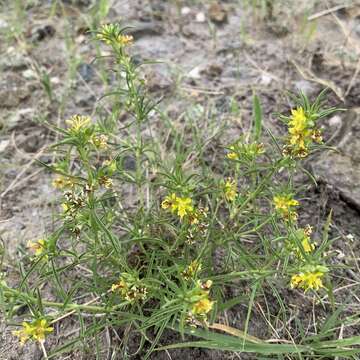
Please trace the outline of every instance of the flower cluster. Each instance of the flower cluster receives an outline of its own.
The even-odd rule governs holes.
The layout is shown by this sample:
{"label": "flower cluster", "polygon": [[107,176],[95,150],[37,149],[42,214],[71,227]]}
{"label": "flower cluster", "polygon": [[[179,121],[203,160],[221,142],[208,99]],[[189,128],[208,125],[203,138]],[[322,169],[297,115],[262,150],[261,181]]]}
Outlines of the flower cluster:
{"label": "flower cluster", "polygon": [[[292,251],[294,251],[297,256],[301,259],[303,259],[303,253],[309,254],[310,253],[315,249],[315,244],[313,243],[312,242],[310,237],[312,233],[312,227],[308,224],[304,229],[300,229],[296,230],[294,234],[292,234],[289,238],[289,246]],[[300,243],[300,247],[299,245],[298,243]]]}
{"label": "flower cluster", "polygon": [[273,197],[273,202],[275,206],[276,211],[286,220],[296,221],[298,217],[298,213],[293,209],[300,204],[299,203],[298,201],[292,198],[292,195],[288,194],[281,194]]}
{"label": "flower cluster", "polygon": [[239,160],[244,159],[252,161],[253,160],[260,155],[266,152],[263,143],[254,142],[247,144],[239,141],[234,144],[229,146],[228,149],[229,151],[226,156],[229,160]]}
{"label": "flower cluster", "polygon": [[186,295],[186,301],[189,305],[189,310],[188,314],[187,321],[190,325],[196,325],[196,321],[201,321],[205,322],[207,319],[208,313],[212,310],[214,303],[209,297],[210,293],[210,289],[212,285],[212,280],[207,280],[206,282],[202,282],[199,280],[195,282],[195,287],[189,291]]}
{"label": "flower cluster", "polygon": [[132,44],[133,42],[133,37],[130,35],[123,34],[123,29],[120,28],[118,24],[103,24],[99,32],[97,34],[97,39],[98,39],[104,42],[108,45],[116,44],[122,46],[128,46]]}
{"label": "flower cluster", "polygon": [[91,124],[91,120],[90,117],[86,116],[78,115],[74,115],[69,119],[65,121],[69,128],[69,132],[73,134],[73,135],[77,135],[79,133],[84,129],[85,129]]}
{"label": "flower cluster", "polygon": [[121,298],[132,303],[138,301],[143,301],[146,299],[148,291],[147,287],[145,286],[139,278],[128,273],[123,273],[118,282],[112,285],[111,290],[119,293]]}
{"label": "flower cluster", "polygon": [[44,239],[40,239],[36,241],[28,241],[27,246],[34,254],[37,257],[41,256],[47,249],[47,244],[45,240]]}
{"label": "flower cluster", "polygon": [[103,176],[101,176],[98,180],[99,184],[105,188],[107,189],[111,189],[113,185],[113,180],[109,177],[105,175]]}
{"label": "flower cluster", "polygon": [[91,139],[92,142],[95,147],[101,150],[104,150],[108,148],[108,136],[104,135],[105,134],[101,134],[99,135],[93,135]]}
{"label": "flower cluster", "polygon": [[52,332],[53,328],[49,326],[49,325],[46,319],[38,319],[31,322],[22,322],[22,329],[13,331],[13,335],[19,337],[21,345],[23,345],[29,340],[34,340],[40,342],[44,342],[46,335]]}
{"label": "flower cluster", "polygon": [[194,260],[183,270],[181,274],[184,279],[187,280],[194,279],[197,274],[201,271],[202,265],[199,261],[195,260]]}
{"label": "flower cluster", "polygon": [[64,197],[65,201],[61,204],[62,206],[64,219],[67,225],[71,232],[72,232],[79,237],[82,226],[80,222],[81,213],[80,210],[85,207],[86,202],[87,198],[86,198],[88,191],[89,193],[90,188],[89,186],[85,186],[84,190],[79,193],[72,191],[68,191],[64,193]]}
{"label": "flower cluster", "polygon": [[291,109],[291,115],[288,120],[288,130],[289,134],[287,143],[284,148],[283,152],[285,156],[290,156],[295,157],[302,158],[306,157],[309,153],[309,148],[313,142],[320,143],[322,142],[322,138],[320,130],[315,128],[315,123],[311,115],[305,112],[304,108],[300,106],[296,109]]}
{"label": "flower cluster", "polygon": [[237,196],[237,185],[234,179],[230,178],[227,178],[225,182],[223,184],[223,191],[225,199],[230,202],[233,202]]}
{"label": "flower cluster", "polygon": [[66,200],[62,205],[64,212],[68,215],[72,217],[74,217],[78,210],[83,207],[85,206],[85,201],[84,194],[82,193],[78,194],[72,191],[68,191],[64,193],[65,200]]}
{"label": "flower cluster", "polygon": [[192,203],[192,199],[188,197],[179,197],[174,193],[173,192],[170,196],[166,196],[161,205],[162,209],[169,210],[173,213],[177,213],[177,215],[181,218],[179,219],[183,219],[185,215],[190,215],[194,213],[194,208]]}
{"label": "flower cluster", "polygon": [[188,215],[188,220],[190,225],[188,228],[188,232],[186,238],[186,242],[189,246],[195,243],[195,239],[197,235],[200,236],[205,236],[208,228],[208,223],[207,219],[209,210],[208,207],[204,207],[198,206],[192,213]]}
{"label": "flower cluster", "polygon": [[304,289],[306,293],[309,290],[318,290],[324,287],[322,279],[328,270],[325,266],[316,266],[314,267],[306,268],[302,271],[292,276],[290,284],[291,288],[296,288],[296,287]]}
{"label": "flower cluster", "polygon": [[75,184],[70,178],[63,176],[57,176],[52,182],[52,186],[57,189],[72,188],[76,185]]}

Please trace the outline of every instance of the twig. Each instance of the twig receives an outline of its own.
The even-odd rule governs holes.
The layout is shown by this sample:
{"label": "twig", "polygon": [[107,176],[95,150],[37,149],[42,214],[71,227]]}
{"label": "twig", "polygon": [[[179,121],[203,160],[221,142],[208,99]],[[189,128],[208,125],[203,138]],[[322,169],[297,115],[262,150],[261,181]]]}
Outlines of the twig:
{"label": "twig", "polygon": [[[53,320],[50,324],[53,324],[69,316],[70,316],[76,312],[77,310],[75,309]],[[99,300],[100,298],[100,296],[97,296],[97,297],[89,301],[82,305],[86,306],[90,305]]]}
{"label": "twig", "polygon": [[307,18],[308,21],[311,21],[323,16],[325,16],[342,9],[353,7],[356,4],[351,4],[347,5],[341,5],[335,6],[331,8],[321,11],[312,15]]}
{"label": "twig", "polygon": [[[341,340],[343,339],[343,336],[344,324],[341,324],[341,326],[338,339]],[[337,356],[336,355],[335,360],[339,360],[339,357]]]}
{"label": "twig", "polygon": [[309,69],[302,69],[298,63],[294,60],[290,60],[299,73],[304,79],[305,80],[315,82],[323,86],[330,88],[337,96],[342,102],[346,102],[345,101],[342,89],[336,85],[335,84],[334,82],[330,80],[326,80],[318,77]]}
{"label": "twig", "polygon": [[275,75],[263,69],[252,59],[248,53],[245,53],[245,56],[246,58],[249,62],[252,65],[260,72],[265,75],[266,75],[274,80],[278,82],[281,82],[281,79]]}
{"label": "twig", "polygon": [[38,342],[40,343],[40,346],[42,350],[44,357],[45,360],[49,359],[48,358],[48,356],[45,348],[44,343],[43,341]]}
{"label": "twig", "polygon": [[40,149],[40,150],[32,159],[29,163],[25,165],[21,171],[19,172],[15,178],[5,190],[1,193],[0,198],[2,198],[10,191],[15,188],[21,183],[28,179],[28,178],[33,176],[40,172],[41,171],[36,171],[32,174],[24,179],[20,181],[19,180],[23,175],[37,159],[37,158],[41,156],[44,151],[46,147],[44,147]]}

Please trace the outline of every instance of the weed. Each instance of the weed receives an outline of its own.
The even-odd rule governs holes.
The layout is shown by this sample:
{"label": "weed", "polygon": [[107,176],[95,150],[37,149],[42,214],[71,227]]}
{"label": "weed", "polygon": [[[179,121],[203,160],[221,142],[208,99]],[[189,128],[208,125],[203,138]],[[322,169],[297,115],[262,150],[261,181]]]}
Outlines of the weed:
{"label": "weed", "polygon": [[[323,108],[324,92],[312,103],[303,93],[293,99],[297,106],[287,115],[278,116],[288,128],[288,136],[276,137],[263,127],[260,100],[255,94],[253,128],[234,143],[216,147],[226,169],[221,176],[212,164],[201,159],[207,154],[208,138],[204,140],[195,129],[192,145],[188,145],[186,136],[180,134],[159,109],[158,102],[150,97],[142,73],[142,65],[131,58],[132,38],[116,24],[102,26],[94,37],[112,50],[112,69],[118,76],[118,88],[104,95],[114,99],[114,115],[97,122],[87,115],[77,113],[65,122],[65,128],[51,126],[60,139],[53,147],[59,157],[57,163],[46,167],[54,173],[53,186],[61,192],[57,229],[45,238],[30,242],[28,252],[19,261],[20,281],[16,287],[8,286],[5,274],[1,277],[0,292],[1,307],[8,318],[18,322],[18,309],[26,309],[21,327],[13,333],[23,342],[34,340],[40,342],[46,358],[54,358],[94,339],[99,352],[99,337],[107,327],[117,331],[126,325],[125,343],[117,345],[126,352],[129,331],[141,336],[139,348],[146,360],[154,351],[179,347],[201,347],[239,352],[254,352],[260,355],[297,358],[323,358],[335,354],[340,357],[350,357],[358,352],[359,337],[335,339],[339,319],[349,324],[357,320],[343,313],[341,308],[335,309],[332,281],[333,264],[329,258],[330,240],[328,234],[330,215],[320,245],[312,237],[312,226],[301,227],[302,206],[301,195],[295,185],[295,175],[303,170],[301,162],[311,154],[324,148],[318,124],[319,120],[335,112],[337,108]],[[299,290],[326,307],[321,296],[328,296],[335,311],[310,334],[304,331],[305,325],[297,318],[295,333],[290,324],[291,307],[284,296],[288,292],[299,294]],[[55,332],[55,324],[70,316],[77,317],[80,326],[79,335],[46,353],[45,338]],[[256,338],[248,334],[255,304],[263,311],[269,339],[274,332],[273,318],[281,319],[284,330],[276,342]],[[247,310],[242,331],[216,322],[222,314],[240,302],[247,302]],[[160,339],[166,329],[199,337],[199,341],[159,346]],[[158,140],[147,132],[157,113],[172,137]],[[114,120],[120,107],[126,114],[127,122],[118,136]],[[228,299],[225,291],[241,287],[243,295]],[[267,301],[271,293],[277,313],[273,314]],[[124,166],[127,159],[133,159],[133,166]],[[261,299],[266,311],[256,302]],[[90,313],[93,321],[85,320]],[[50,301],[49,292],[56,298]],[[218,258],[219,250],[225,255]],[[228,333],[221,334],[214,329]]]}

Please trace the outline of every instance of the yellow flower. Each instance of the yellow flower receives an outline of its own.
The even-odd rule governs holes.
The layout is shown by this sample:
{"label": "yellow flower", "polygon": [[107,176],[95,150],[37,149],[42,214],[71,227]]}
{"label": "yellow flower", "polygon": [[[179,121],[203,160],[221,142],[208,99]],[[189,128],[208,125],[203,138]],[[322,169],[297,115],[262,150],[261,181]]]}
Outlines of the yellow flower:
{"label": "yellow flower", "polygon": [[145,300],[148,292],[146,287],[141,284],[139,279],[134,278],[128,274],[124,274],[120,279],[118,283],[112,285],[111,290],[112,292],[118,291],[122,299],[132,302],[139,300],[140,301]]}
{"label": "yellow flower", "polygon": [[298,206],[299,204],[300,203],[296,200],[291,198],[291,196],[287,196],[274,196],[274,203],[277,210],[287,210],[290,208],[288,207]]}
{"label": "yellow flower", "polygon": [[52,183],[52,186],[57,189],[62,189],[68,187],[74,187],[75,184],[74,183],[72,180],[63,176],[59,176],[55,178]]}
{"label": "yellow flower", "polygon": [[31,322],[23,322],[22,325],[22,329],[20,330],[13,331],[13,335],[14,335],[20,338],[20,342],[23,346],[27,340],[35,340],[40,342],[44,342],[47,334],[52,332],[53,328],[48,326],[47,320],[43,319],[39,319],[29,323]]}
{"label": "yellow flower", "polygon": [[237,160],[239,157],[237,153],[235,151],[235,147],[236,146],[232,145],[227,148],[231,151],[228,153],[227,153],[226,157],[231,160]]}
{"label": "yellow flower", "polygon": [[291,112],[292,115],[289,122],[289,133],[292,134],[300,134],[305,132],[307,128],[308,124],[307,118],[305,114],[304,110],[301,106],[296,109],[292,109]]}
{"label": "yellow flower", "polygon": [[305,290],[305,292],[309,290],[310,289],[315,290],[319,290],[319,289],[324,287],[322,280],[324,273],[320,271],[308,271],[306,272],[302,272],[298,274],[292,276],[290,285],[292,289],[293,288],[299,287]]}
{"label": "yellow flower", "polygon": [[65,183],[66,185],[65,178],[63,177],[58,177],[53,180],[52,184],[54,188],[61,189],[65,187],[66,186]]}
{"label": "yellow flower", "polygon": [[274,201],[275,209],[285,218],[291,220],[296,220],[297,218],[297,213],[292,209],[300,204],[299,203],[299,202],[291,197],[291,195],[278,195],[273,197],[273,203]]}
{"label": "yellow flower", "polygon": [[312,131],[311,136],[312,140],[316,142],[317,143],[322,143],[323,140],[321,132],[319,129],[316,129]]}
{"label": "yellow flower", "polygon": [[110,160],[104,160],[102,164],[102,166],[107,167],[107,172],[110,176],[116,171],[117,165],[115,160],[108,159]]}
{"label": "yellow flower", "polygon": [[91,121],[90,117],[86,116],[78,115],[74,115],[69,119],[65,121],[68,125],[69,126],[69,130],[74,133],[79,133],[82,129],[87,127],[90,123]]}
{"label": "yellow flower", "polygon": [[185,280],[188,280],[194,278],[195,275],[199,272],[200,272],[202,266],[201,263],[196,260],[194,260],[189,264],[183,272],[182,270],[182,275]]}
{"label": "yellow flower", "polygon": [[118,283],[112,285],[111,290],[111,291],[115,292],[117,289],[120,292],[121,296],[125,298],[126,294],[128,290],[128,286],[124,279],[120,279]]}
{"label": "yellow flower", "polygon": [[101,27],[99,34],[98,32],[97,37],[100,41],[104,41],[107,45],[110,45],[115,42],[122,46],[127,46],[132,44],[133,42],[133,37],[130,35],[122,35],[120,27],[116,24],[106,24]]}
{"label": "yellow flower", "polygon": [[161,205],[162,208],[165,209],[165,210],[170,208],[171,211],[174,212],[176,211],[177,205],[177,199],[178,199],[175,193],[173,193],[169,196],[166,196]]}
{"label": "yellow flower", "polygon": [[114,24],[104,24],[103,26],[102,24],[100,31],[97,35],[96,38],[104,42],[108,45],[111,45],[111,41],[114,36],[119,32],[119,28],[118,25]]}
{"label": "yellow flower", "polygon": [[199,218],[201,215],[198,211],[194,210],[196,211],[194,211],[190,214],[189,214],[188,218],[189,222],[191,225],[195,225],[199,224],[200,221]]}
{"label": "yellow flower", "polygon": [[102,134],[100,135],[93,135],[91,139],[92,142],[95,147],[102,150],[107,148],[108,146],[107,142],[109,137],[103,134]]}
{"label": "yellow flower", "polygon": [[23,322],[22,325],[22,329],[20,330],[16,330],[12,332],[13,335],[19,337],[21,345],[24,345],[29,338],[31,337],[32,333],[32,328],[30,324],[31,323]]}
{"label": "yellow flower", "polygon": [[166,197],[160,206],[164,209],[170,209],[170,211],[174,213],[177,212],[177,214],[182,220],[185,215],[191,215],[194,211],[194,209],[192,205],[192,199],[190,198],[185,198],[177,197],[175,193],[170,194],[172,195]]}
{"label": "yellow flower", "polygon": [[308,253],[312,252],[315,248],[315,245],[310,242],[310,238],[307,236],[306,235],[302,241],[302,246],[305,252]]}
{"label": "yellow flower", "polygon": [[322,140],[321,131],[317,129],[314,129],[315,123],[305,114],[305,110],[301,107],[296,108],[298,109],[292,109],[290,119],[288,123],[288,130],[289,134],[288,143],[284,148],[283,152],[284,156],[293,156],[297,157],[302,158],[306,157],[309,153],[309,145],[314,141],[321,144]]}
{"label": "yellow flower", "polygon": [[195,315],[205,315],[210,312],[213,307],[214,302],[210,300],[206,297],[206,298],[201,299],[194,304],[191,309],[192,314]]}
{"label": "yellow flower", "polygon": [[312,226],[308,224],[307,224],[304,229],[304,232],[306,236],[310,236],[312,234],[313,230]]}
{"label": "yellow flower", "polygon": [[107,189],[108,189],[112,188],[113,184],[113,183],[112,179],[107,176],[103,176],[99,178],[99,184],[103,186]]}
{"label": "yellow flower", "polygon": [[176,203],[176,208],[178,216],[182,219],[185,215],[192,213],[194,209],[192,205],[192,199],[190,198],[179,198],[178,196]]}
{"label": "yellow flower", "polygon": [[237,185],[234,179],[228,178],[225,183],[224,186],[224,195],[226,200],[230,202],[234,201],[237,195]]}
{"label": "yellow flower", "polygon": [[208,280],[204,283],[200,283],[200,286],[202,290],[210,290],[211,286],[212,286],[213,282],[212,280]]}
{"label": "yellow flower", "polygon": [[44,239],[40,239],[35,242],[31,241],[30,240],[27,244],[27,247],[33,251],[35,255],[36,256],[40,256],[46,249],[46,243]]}
{"label": "yellow flower", "polygon": [[53,330],[53,328],[48,326],[48,324],[46,320],[44,319],[40,319],[42,320],[36,320],[33,326],[33,328],[32,335],[34,339],[40,342],[42,342],[45,340],[46,334],[51,333]]}
{"label": "yellow flower", "polygon": [[125,35],[122,34],[118,35],[116,39],[117,43],[118,43],[123,46],[127,46],[132,45],[133,41],[133,36],[129,35]]}

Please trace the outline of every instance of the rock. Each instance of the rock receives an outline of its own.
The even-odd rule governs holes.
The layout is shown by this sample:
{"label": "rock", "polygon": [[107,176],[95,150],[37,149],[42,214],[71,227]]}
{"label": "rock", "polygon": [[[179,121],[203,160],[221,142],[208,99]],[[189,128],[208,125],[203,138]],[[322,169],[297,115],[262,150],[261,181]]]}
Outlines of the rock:
{"label": "rock", "polygon": [[201,77],[201,73],[203,70],[203,66],[201,65],[199,65],[195,67],[189,71],[188,76],[189,78],[196,79],[200,79]]}
{"label": "rock", "polygon": [[188,7],[182,7],[181,10],[181,15],[185,16],[190,14],[191,13],[191,9]]}
{"label": "rock", "polygon": [[222,24],[226,22],[227,20],[227,12],[223,6],[219,3],[212,3],[214,4],[210,5],[208,12],[210,20],[215,23],[218,24]]}
{"label": "rock", "polygon": [[324,66],[323,66],[325,61],[325,57],[321,49],[319,48],[317,48],[317,49],[313,54],[311,61],[311,70],[315,72],[321,72]]}
{"label": "rock", "polygon": [[151,2],[151,9],[153,18],[157,20],[162,21],[165,15],[165,6],[163,3],[159,2]]}
{"label": "rock", "polygon": [[355,207],[360,210],[360,146],[360,108],[349,111],[343,119],[342,124],[338,132],[334,137],[335,144],[337,151],[326,151],[316,160],[311,163],[312,170],[316,178],[324,182],[339,192],[343,199]]}
{"label": "rock", "polygon": [[195,21],[199,23],[204,23],[206,21],[206,17],[204,13],[202,12],[200,12],[196,14]]}
{"label": "rock", "polygon": [[75,5],[76,5],[80,7],[89,7],[92,3],[92,1],[90,0],[77,0],[75,1]]}
{"label": "rock", "polygon": [[16,129],[14,128],[23,127],[27,124],[30,123],[35,113],[35,112],[33,108],[23,108],[25,109],[20,109],[10,115],[7,119],[6,126],[10,131]]}
{"label": "rock", "polygon": [[43,40],[48,37],[52,37],[55,33],[56,32],[55,28],[51,25],[43,25],[34,28],[31,30],[31,34],[30,37],[32,42],[38,42]]}
{"label": "rock", "polygon": [[60,84],[61,82],[60,78],[58,77],[52,77],[50,78],[51,84],[56,85]]}
{"label": "rock", "polygon": [[340,116],[339,115],[335,115],[329,119],[329,125],[336,130],[340,128],[342,124],[342,120]]}
{"label": "rock", "polygon": [[169,68],[166,64],[157,64],[152,66],[146,74],[145,78],[147,87],[150,92],[163,91],[165,90],[170,91],[173,84]]}
{"label": "rock", "polygon": [[265,86],[269,86],[273,80],[273,79],[274,78],[269,75],[265,73],[262,73],[260,79],[260,84]]}
{"label": "rock", "polygon": [[5,151],[10,142],[9,140],[1,140],[0,143],[0,153]]}
{"label": "rock", "polygon": [[209,79],[218,78],[222,74],[223,70],[223,66],[219,63],[213,63],[208,66],[202,71],[199,73],[206,75]]}
{"label": "rock", "polygon": [[83,93],[79,92],[80,93],[75,96],[75,104],[80,107],[87,108],[91,107],[96,101],[96,97],[92,94],[87,93]]}
{"label": "rock", "polygon": [[36,79],[37,75],[35,71],[31,69],[27,69],[23,71],[22,74],[23,77],[28,80],[35,79]]}
{"label": "rock", "polygon": [[8,28],[9,26],[8,22],[6,20],[2,19],[0,19],[0,29],[3,29],[1,30]]}
{"label": "rock", "polygon": [[29,61],[28,57],[23,54],[19,49],[15,49],[14,47],[9,47],[4,55],[1,56],[0,61],[0,69],[5,70],[10,70],[8,69],[17,70],[25,69],[28,67]]}
{"label": "rock", "polygon": [[14,107],[18,106],[21,102],[29,97],[30,93],[30,89],[26,84],[22,82],[14,75],[10,74],[4,78],[0,83],[0,102],[1,106],[7,108]]}
{"label": "rock", "polygon": [[75,6],[80,7],[87,7],[91,5],[91,0],[62,0],[64,3]]}
{"label": "rock", "polygon": [[83,63],[78,66],[77,70],[79,74],[83,79],[86,82],[88,82],[93,78],[94,74],[94,70],[92,66],[88,64],[84,63]]}
{"label": "rock", "polygon": [[130,25],[133,26],[127,30],[126,33],[133,36],[135,41],[142,37],[149,36],[159,36],[163,34],[164,30],[164,29],[160,24],[156,23],[138,23]]}
{"label": "rock", "polygon": [[124,169],[124,170],[129,171],[135,171],[136,169],[136,161],[134,157],[130,155],[125,155],[123,159],[123,163],[122,165]]}
{"label": "rock", "polygon": [[285,25],[279,23],[275,21],[271,21],[267,23],[267,28],[269,32],[278,38],[282,38],[288,35],[290,32],[289,28]]}
{"label": "rock", "polygon": [[17,134],[16,139],[17,147],[27,153],[34,153],[40,150],[40,148],[44,146],[46,139],[45,134],[39,129],[34,128],[36,127],[28,127],[25,131],[22,127],[21,131],[22,132]]}
{"label": "rock", "polygon": [[360,23],[359,23],[355,25],[354,28],[354,32],[359,38],[360,36]]}
{"label": "rock", "polygon": [[301,80],[295,82],[294,85],[297,92],[301,91],[302,92],[307,96],[310,97],[314,95],[317,90],[316,86],[312,82],[305,80],[301,79]]}

